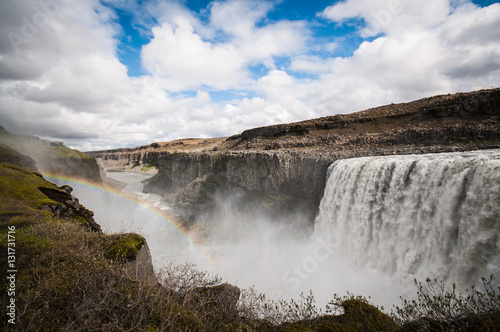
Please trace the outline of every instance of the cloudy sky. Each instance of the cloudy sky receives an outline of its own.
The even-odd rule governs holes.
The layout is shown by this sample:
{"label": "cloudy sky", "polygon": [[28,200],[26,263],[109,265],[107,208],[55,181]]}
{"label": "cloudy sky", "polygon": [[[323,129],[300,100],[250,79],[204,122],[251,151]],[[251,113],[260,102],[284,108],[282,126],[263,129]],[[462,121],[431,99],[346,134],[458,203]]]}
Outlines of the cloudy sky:
{"label": "cloudy sky", "polygon": [[12,132],[31,134],[54,140],[62,140],[67,145],[84,151],[118,147],[128,147],[188,137],[216,137],[232,135],[253,127],[297,121],[334,114],[348,113],[394,102],[408,101],[437,94],[500,87],[500,4],[496,1],[446,0],[316,0],[224,0],[212,1],[190,0],[0,0],[0,124]]}

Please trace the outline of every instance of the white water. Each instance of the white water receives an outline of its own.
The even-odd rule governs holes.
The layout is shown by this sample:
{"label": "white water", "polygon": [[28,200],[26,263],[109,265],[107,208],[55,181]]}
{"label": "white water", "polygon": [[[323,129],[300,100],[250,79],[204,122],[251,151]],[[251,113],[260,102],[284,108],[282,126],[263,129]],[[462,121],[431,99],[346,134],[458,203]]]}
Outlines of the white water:
{"label": "white water", "polygon": [[[203,252],[163,218],[146,207],[117,195],[72,183],[74,194],[82,203],[95,212],[95,219],[107,232],[134,231],[145,236],[149,244],[156,270],[169,263],[193,262],[201,269],[219,273],[224,280],[243,288],[252,286],[274,299],[287,299],[312,290],[320,308],[332,299],[334,293],[345,295],[347,291],[358,295],[371,296],[373,303],[390,309],[393,304],[399,304],[399,296],[408,297],[415,294],[414,277],[423,282],[428,277],[471,286],[481,275],[486,277],[500,270],[500,150],[478,152],[406,156],[360,158],[338,161],[331,166],[314,233],[311,237],[301,226],[301,217],[277,222],[260,215],[243,214],[232,205],[230,198],[220,199],[218,218],[205,222],[211,236],[200,246],[210,257],[211,263]],[[147,176],[130,173],[108,173],[111,178],[127,183],[124,189],[147,204],[168,212],[169,208],[158,195],[142,193],[142,182]]]}
{"label": "white water", "polygon": [[394,277],[401,284],[411,283],[412,279],[424,280],[428,277],[469,286],[484,277],[500,272],[500,150],[478,152],[359,158],[338,161],[331,165],[324,195],[315,225],[317,234],[330,234],[333,247],[357,266],[384,273]]}

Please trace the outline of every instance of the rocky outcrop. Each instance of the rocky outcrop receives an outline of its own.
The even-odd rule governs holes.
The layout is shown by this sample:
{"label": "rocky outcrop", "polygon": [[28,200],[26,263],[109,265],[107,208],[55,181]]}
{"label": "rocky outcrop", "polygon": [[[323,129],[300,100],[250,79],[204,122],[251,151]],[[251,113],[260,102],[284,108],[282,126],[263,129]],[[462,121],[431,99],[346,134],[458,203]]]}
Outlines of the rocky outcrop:
{"label": "rocky outcrop", "polygon": [[135,259],[128,262],[127,267],[129,271],[130,276],[137,279],[143,280],[154,281],[156,277],[153,267],[152,260],[149,247],[145,240],[144,243],[138,250]]}
{"label": "rocky outcrop", "polygon": [[100,225],[93,219],[94,213],[80,204],[78,199],[71,195],[72,189],[69,185],[64,185],[57,189],[40,187],[39,190],[50,199],[60,204],[45,204],[40,207],[40,209],[54,214],[54,217],[57,217],[77,221],[89,229],[96,232],[102,233]]}
{"label": "rocky outcrop", "polygon": [[[471,124],[469,131],[483,131],[484,138],[488,137],[490,130],[495,132],[493,124],[497,122],[500,114],[500,89],[492,89],[466,93],[430,97],[407,103],[395,104],[388,105],[350,114],[342,114],[294,123],[269,126],[247,130],[240,134],[229,138],[233,140],[238,139],[249,140],[257,138],[276,138],[290,134],[299,135],[307,135],[317,130],[336,130],[339,137],[345,135],[344,128],[357,133],[368,132],[382,132],[387,136],[391,136],[383,129],[398,129],[402,131],[409,129],[424,131],[432,128],[445,130],[455,127],[467,128]],[[431,139],[427,138],[431,144],[442,143]],[[493,123],[487,121],[481,126],[476,125],[486,120],[493,120]],[[471,138],[466,132],[463,138]],[[400,139],[398,143],[406,143]],[[471,137],[475,140],[479,137]]]}

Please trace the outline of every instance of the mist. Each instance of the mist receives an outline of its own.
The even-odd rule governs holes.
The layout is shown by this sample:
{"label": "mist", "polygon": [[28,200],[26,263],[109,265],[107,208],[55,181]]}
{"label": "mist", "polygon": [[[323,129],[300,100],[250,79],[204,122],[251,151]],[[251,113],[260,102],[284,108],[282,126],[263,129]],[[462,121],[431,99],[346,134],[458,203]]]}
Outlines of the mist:
{"label": "mist", "polygon": [[[328,234],[317,235],[305,216],[270,217],[257,211],[241,211],[232,196],[218,196],[215,212],[200,217],[187,236],[170,223],[172,208],[165,203],[160,195],[142,193],[142,181],[150,177],[142,174],[119,172],[111,172],[106,175],[115,180],[126,183],[120,194],[76,182],[69,183],[74,189],[73,194],[79,198],[80,202],[95,213],[95,219],[106,233],[135,232],[144,236],[149,244],[154,267],[156,271],[170,264],[194,263],[199,270],[208,272],[212,275],[218,274],[224,281],[245,289],[252,287],[257,291],[265,294],[267,299],[280,300],[297,299],[302,292],[306,296],[312,291],[318,307],[322,308],[333,299],[334,294],[345,295],[349,292],[372,298],[374,304],[390,308],[395,304],[399,304],[399,296],[410,292],[389,277],[376,271],[360,268],[333,248]],[[59,186],[68,182],[57,180]]]}
{"label": "mist", "polygon": [[211,215],[211,220],[200,219],[199,226],[203,233],[202,242],[206,247],[216,266],[217,271],[228,281],[242,288],[255,287],[257,291],[262,292],[270,299],[279,300],[297,299],[301,293],[307,295],[312,291],[319,307],[323,307],[334,298],[334,294],[345,295],[349,292],[372,298],[375,304],[390,307],[399,302],[399,296],[408,292],[390,277],[376,271],[361,268],[332,245],[332,235],[327,233],[321,234],[317,233],[304,216],[271,217],[257,212],[242,211],[229,195],[218,199],[216,213]]}

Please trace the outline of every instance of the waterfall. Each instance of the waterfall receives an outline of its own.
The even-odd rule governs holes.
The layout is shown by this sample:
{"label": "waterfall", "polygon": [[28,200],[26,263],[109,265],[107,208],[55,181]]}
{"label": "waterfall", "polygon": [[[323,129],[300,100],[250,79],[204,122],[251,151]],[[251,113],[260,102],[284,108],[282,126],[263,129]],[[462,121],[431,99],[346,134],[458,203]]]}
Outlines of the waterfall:
{"label": "waterfall", "polygon": [[389,275],[404,283],[413,279],[424,280],[428,277],[456,283],[465,287],[477,283],[480,277],[488,277],[493,273],[500,272],[500,149],[459,153],[374,157],[338,160],[330,166],[323,198],[315,224],[315,234],[328,234],[332,246],[344,257],[357,266]]}

